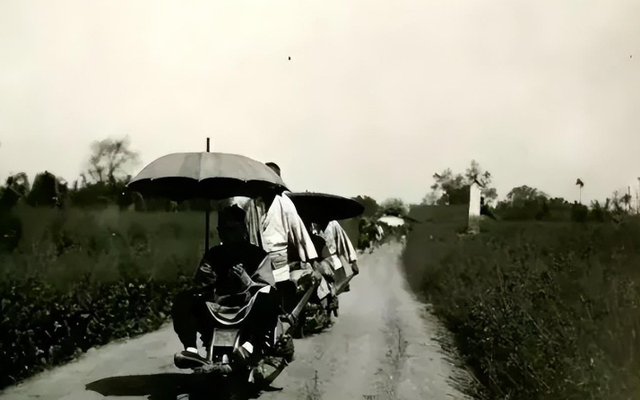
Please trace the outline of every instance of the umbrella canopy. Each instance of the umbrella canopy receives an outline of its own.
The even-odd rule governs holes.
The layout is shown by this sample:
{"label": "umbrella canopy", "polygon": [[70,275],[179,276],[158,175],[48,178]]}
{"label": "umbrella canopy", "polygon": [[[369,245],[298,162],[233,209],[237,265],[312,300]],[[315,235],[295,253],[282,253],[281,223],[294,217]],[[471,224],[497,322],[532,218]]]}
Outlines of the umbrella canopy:
{"label": "umbrella canopy", "polygon": [[147,196],[155,196],[164,197],[179,201],[195,198],[205,198],[217,200],[238,196],[257,197],[270,190],[286,190],[286,186],[282,180],[271,168],[260,162],[244,156],[234,154],[209,152],[195,152],[191,153],[174,153],[159,158],[148,165],[128,184],[129,188]]}
{"label": "umbrella canopy", "polygon": [[296,207],[298,213],[303,220],[309,222],[318,222],[347,219],[356,217],[360,215],[364,212],[364,207],[358,202],[354,200],[340,196],[321,193],[300,192],[296,193],[287,193],[287,195],[292,201]]}

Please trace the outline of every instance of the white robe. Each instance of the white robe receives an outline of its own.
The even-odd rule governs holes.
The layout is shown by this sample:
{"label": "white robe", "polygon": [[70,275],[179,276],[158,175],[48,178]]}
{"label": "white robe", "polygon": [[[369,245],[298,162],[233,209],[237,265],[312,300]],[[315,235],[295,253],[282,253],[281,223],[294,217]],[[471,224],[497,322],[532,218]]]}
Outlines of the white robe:
{"label": "white robe", "polygon": [[376,240],[381,240],[384,235],[384,231],[382,227],[381,226],[376,224],[377,233],[376,238]]}
{"label": "white robe", "polygon": [[331,221],[323,231],[319,231],[318,235],[324,239],[329,255],[326,259],[335,271],[346,266],[345,264],[350,264],[357,261],[357,253],[352,244],[347,234],[342,227],[337,221]]}
{"label": "white robe", "polygon": [[242,203],[238,202],[247,212],[247,223],[250,239],[253,244],[262,247],[271,257],[275,269],[276,281],[289,280],[289,271],[288,264],[295,261],[307,262],[318,257],[317,253],[307,230],[298,214],[294,204],[286,194],[282,194],[275,197],[269,209],[265,212],[265,206],[261,199],[252,200],[250,199]]}
{"label": "white robe", "polygon": [[331,221],[323,231],[318,233],[325,241],[330,255],[336,255],[345,259],[350,263],[357,262],[357,254],[347,234],[342,227],[337,221]]}

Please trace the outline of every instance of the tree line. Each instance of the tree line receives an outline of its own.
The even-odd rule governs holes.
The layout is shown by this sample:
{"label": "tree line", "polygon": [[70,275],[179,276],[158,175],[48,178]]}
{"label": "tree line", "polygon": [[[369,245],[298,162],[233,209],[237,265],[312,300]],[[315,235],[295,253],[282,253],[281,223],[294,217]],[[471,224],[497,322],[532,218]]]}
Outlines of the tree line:
{"label": "tree line", "polygon": [[[37,174],[32,184],[26,173],[19,173],[9,176],[0,188],[0,215],[20,203],[35,207],[52,207],[101,208],[111,206],[139,211],[203,211],[208,207],[215,210],[225,203],[198,199],[176,203],[166,199],[147,199],[125,187],[131,179],[130,170],[139,164],[139,153],[131,148],[130,140],[126,138],[95,141],[91,146],[86,168],[72,184],[48,171]],[[538,189],[524,185],[512,189],[502,201],[497,201],[499,195],[493,184],[493,175],[473,159],[464,173],[455,173],[449,168],[432,176],[434,181],[422,202],[423,205],[456,205],[468,203],[470,185],[475,181],[480,184],[483,201],[483,210],[504,220],[550,220],[599,221],[618,220],[627,215],[639,212],[631,207],[632,195],[616,192],[603,202],[593,201],[589,207],[577,202],[572,203],[562,198],[550,196]],[[407,216],[409,208],[400,198],[388,199],[380,204],[370,196],[358,196],[353,198],[365,206],[364,217],[369,218],[383,214],[401,216]],[[579,178],[576,183],[581,193],[585,183]]]}
{"label": "tree line", "polygon": [[553,197],[536,188],[524,185],[513,188],[502,201],[496,201],[498,197],[497,190],[493,187],[492,174],[484,169],[474,159],[464,173],[453,173],[450,168],[433,175],[434,182],[429,193],[423,198],[422,205],[445,205],[468,204],[470,186],[475,180],[482,186],[481,193],[484,212],[503,220],[571,221],[578,222],[596,221],[594,222],[620,221],[626,216],[640,213],[640,204],[634,209],[630,192],[622,195],[620,191],[616,191],[603,202],[596,200],[591,202],[589,206],[583,205],[581,200],[582,188],[586,185],[581,179],[577,179],[576,184],[578,188],[580,201],[571,202],[561,197]]}
{"label": "tree line", "polygon": [[102,208],[110,206],[117,206],[121,209],[132,209],[138,211],[177,211],[191,210],[204,211],[208,205],[215,210],[220,202],[209,202],[203,199],[197,199],[178,203],[165,199],[145,199],[139,194],[130,190],[126,186],[131,179],[130,170],[139,164],[139,152],[132,150],[128,137],[121,139],[107,139],[92,143],[88,160],[88,166],[72,184],[48,171],[37,174],[32,185],[26,173],[18,173],[8,177],[4,185],[0,187],[0,209],[6,211],[21,203],[34,207],[49,207]]}

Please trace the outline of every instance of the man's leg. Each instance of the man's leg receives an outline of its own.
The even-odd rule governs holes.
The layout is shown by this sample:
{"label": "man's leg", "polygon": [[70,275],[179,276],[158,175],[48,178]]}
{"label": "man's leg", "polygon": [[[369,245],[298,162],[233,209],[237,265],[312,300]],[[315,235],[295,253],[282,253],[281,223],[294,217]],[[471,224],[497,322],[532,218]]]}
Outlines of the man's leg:
{"label": "man's leg", "polygon": [[278,293],[276,291],[266,294],[263,293],[259,294],[251,312],[251,319],[253,328],[259,341],[258,345],[261,346],[265,345],[269,346],[273,346],[272,337],[273,339],[273,331],[276,325],[281,309],[281,300]]}
{"label": "man's leg", "polygon": [[280,315],[282,311],[280,299],[277,292],[273,292],[265,295],[259,295],[263,297],[259,311],[256,315],[258,318],[254,319],[258,325],[257,332],[260,332],[268,345],[263,349],[267,352],[267,356],[278,357],[282,357],[288,362],[293,361],[294,349],[292,338],[289,334],[285,334],[278,337],[275,336],[275,330]]}
{"label": "man's leg", "polygon": [[277,291],[279,299],[280,299],[282,308],[285,313],[290,313],[295,307],[297,303],[297,297],[296,288],[295,284],[291,281],[283,281],[276,284]]}
{"label": "man's leg", "polygon": [[196,315],[197,321],[197,330],[200,334],[203,345],[206,349],[207,353],[207,358],[209,358],[210,346],[213,339],[214,321],[212,315],[204,301],[197,304],[194,308],[194,315]]}
{"label": "man's leg", "polygon": [[172,309],[172,315],[174,330],[185,348],[196,348],[197,330],[197,322],[193,311],[196,305],[198,299],[190,292],[182,292],[175,297]]}
{"label": "man's leg", "polygon": [[198,354],[197,347],[198,318],[201,314],[202,307],[206,307],[202,299],[189,292],[184,292],[176,296],[172,309],[172,315],[174,330],[178,336],[183,345],[185,350],[175,355],[174,360],[176,364],[179,368],[190,368],[202,364],[206,360]]}
{"label": "man's leg", "polygon": [[338,296],[336,293],[336,286],[334,283],[330,283],[332,284],[329,284],[330,292],[329,297],[328,312],[333,312],[334,316],[337,317],[338,315],[338,311],[339,305]]}

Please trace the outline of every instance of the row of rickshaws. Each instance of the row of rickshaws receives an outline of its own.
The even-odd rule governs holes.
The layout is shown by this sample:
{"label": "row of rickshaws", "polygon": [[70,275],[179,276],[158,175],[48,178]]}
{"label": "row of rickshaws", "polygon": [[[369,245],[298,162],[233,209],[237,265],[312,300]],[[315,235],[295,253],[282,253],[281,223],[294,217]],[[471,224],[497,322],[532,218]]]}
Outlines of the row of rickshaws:
{"label": "row of rickshaws", "polygon": [[[356,218],[363,213],[364,207],[354,200],[332,194],[308,192],[291,192],[278,174],[265,164],[242,155],[205,151],[207,152],[174,153],[159,158],[149,164],[129,183],[128,188],[146,197],[158,197],[170,199],[178,202],[193,199],[225,200],[239,197],[256,199],[273,192],[282,193],[286,191],[305,225]],[[210,338],[203,344],[206,350],[205,364],[186,366],[197,372],[209,395],[223,389],[220,385],[211,386],[213,377],[236,383],[232,386],[224,385],[227,389],[234,387],[226,394],[232,398],[242,397],[251,391],[272,387],[271,383],[293,359],[293,336],[298,338],[325,330],[332,322],[331,314],[338,315],[336,307],[327,307],[326,280],[321,279],[305,285],[290,281],[296,301],[287,303],[284,315],[274,323],[272,339],[273,353],[260,353],[253,344],[251,327],[247,322],[253,305],[265,294],[264,288],[254,294],[244,308],[230,312],[211,312],[215,327],[212,335],[202,335]],[[340,262],[344,267],[334,271],[323,271],[322,275],[331,274],[334,296],[340,294],[348,285],[354,274],[347,259]],[[210,211],[205,212],[205,251],[209,249],[210,227]],[[191,396],[195,397],[193,390],[185,388],[184,392],[191,392]]]}

